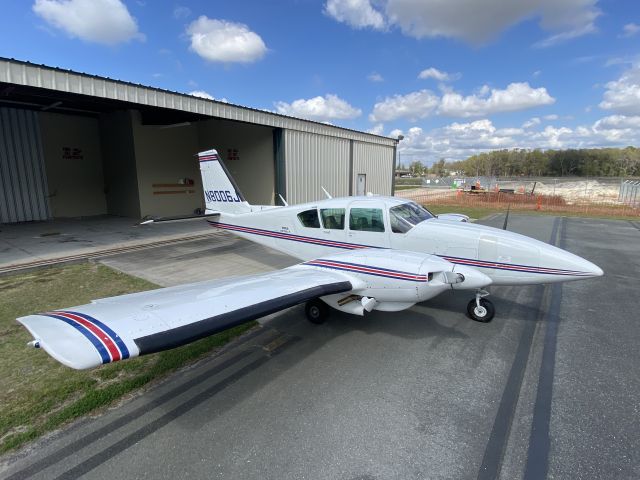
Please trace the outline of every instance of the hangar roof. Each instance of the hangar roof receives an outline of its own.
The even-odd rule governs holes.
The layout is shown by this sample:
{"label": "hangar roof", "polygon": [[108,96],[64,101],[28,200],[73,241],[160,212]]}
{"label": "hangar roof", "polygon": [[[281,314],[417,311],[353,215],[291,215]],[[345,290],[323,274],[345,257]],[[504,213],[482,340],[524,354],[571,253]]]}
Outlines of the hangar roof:
{"label": "hangar roof", "polygon": [[90,114],[126,108],[138,109],[153,123],[175,123],[213,117],[348,139],[390,146],[396,145],[397,140],[390,138],[265,111],[197,97],[180,93],[84,73],[0,57],[0,105],[16,105],[53,111],[64,110]]}

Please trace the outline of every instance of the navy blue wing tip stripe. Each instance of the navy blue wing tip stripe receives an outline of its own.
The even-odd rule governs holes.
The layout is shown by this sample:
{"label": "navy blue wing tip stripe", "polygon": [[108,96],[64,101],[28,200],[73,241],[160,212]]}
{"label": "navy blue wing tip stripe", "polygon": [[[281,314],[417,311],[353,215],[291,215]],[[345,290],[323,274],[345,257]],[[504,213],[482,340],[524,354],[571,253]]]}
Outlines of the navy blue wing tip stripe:
{"label": "navy blue wing tip stripe", "polygon": [[60,320],[69,325],[77,330],[91,342],[94,346],[98,352],[101,358],[103,364],[111,363],[111,357],[108,352],[106,348],[95,336],[91,331],[82,325],[61,315],[57,315],[53,313],[43,313],[39,315],[46,316]]}
{"label": "navy blue wing tip stripe", "polygon": [[122,359],[126,359],[130,357],[130,353],[126,345],[120,336],[104,323],[93,317],[83,313],[66,310],[64,313],[69,313],[80,317],[94,324],[105,332],[111,339],[116,345],[119,349],[121,354]]}

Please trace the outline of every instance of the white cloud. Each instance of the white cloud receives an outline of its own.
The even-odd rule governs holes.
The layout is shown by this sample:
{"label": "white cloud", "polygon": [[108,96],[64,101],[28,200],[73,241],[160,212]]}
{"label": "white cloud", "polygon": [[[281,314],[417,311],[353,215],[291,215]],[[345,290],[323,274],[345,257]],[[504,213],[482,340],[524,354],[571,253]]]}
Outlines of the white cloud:
{"label": "white cloud", "polygon": [[554,103],[555,99],[549,95],[545,87],[533,88],[526,83],[510,83],[505,90],[492,89],[486,85],[479,88],[475,94],[464,96],[452,90],[444,89],[444,93],[439,97],[430,90],[422,90],[404,95],[396,95],[388,97],[374,105],[373,111],[369,116],[369,120],[373,122],[386,122],[402,118],[414,121],[435,114],[445,116],[465,118],[477,116],[484,116],[504,112],[517,111]]}
{"label": "white cloud", "polygon": [[439,98],[429,90],[422,90],[404,95],[395,95],[375,104],[372,112],[368,118],[373,122],[381,122],[394,120],[400,118],[406,118],[412,120],[424,118],[432,113],[439,104]]}
{"label": "white cloud", "polygon": [[624,72],[619,79],[607,83],[603,101],[599,105],[601,109],[613,110],[619,113],[635,115],[640,114],[640,64],[636,64]]}
{"label": "white cloud", "polygon": [[195,90],[197,91],[192,91],[188,93],[189,95],[193,96],[210,100],[215,100],[215,98],[210,94],[205,91]]}
{"label": "white cloud", "polygon": [[594,124],[593,129],[596,133],[605,138],[609,141],[615,143],[622,145],[629,145],[633,144],[637,145],[640,138],[640,116],[634,116],[612,115],[599,120]]}
{"label": "white cloud", "polygon": [[505,90],[491,89],[490,96],[487,88],[482,89],[480,93],[464,97],[458,93],[453,92],[445,93],[442,98],[439,113],[446,116],[463,117],[482,116],[502,112],[516,111],[554,103],[555,99],[548,94],[546,88],[542,87],[533,89],[527,82],[521,83],[510,83]]}
{"label": "white cloud", "polygon": [[548,121],[554,121],[560,118],[559,117],[557,114],[550,114],[543,117],[543,118]]}
{"label": "white cloud", "polygon": [[376,72],[373,72],[367,76],[367,79],[372,82],[383,82],[384,80],[384,78],[380,74]]}
{"label": "white cloud", "polygon": [[352,119],[361,115],[362,111],[352,106],[347,102],[334,94],[328,94],[323,97],[319,96],[309,99],[298,99],[289,104],[285,102],[276,102],[275,106],[278,113],[295,117],[299,117],[322,122],[338,119]]}
{"label": "white cloud", "polygon": [[638,25],[634,23],[630,23],[623,26],[623,32],[621,36],[621,37],[628,38],[632,37],[636,35],[640,32],[640,25]]}
{"label": "white cloud", "polygon": [[550,47],[587,34],[595,33],[597,30],[593,23],[589,23],[570,30],[555,34],[533,44],[533,48],[545,48]]}
{"label": "white cloud", "polygon": [[383,16],[379,11],[374,8],[369,0],[327,0],[324,9],[325,14],[340,22],[345,23],[357,29],[369,27],[380,30],[385,29],[385,21]]}
{"label": "white cloud", "polygon": [[532,75],[533,77],[537,77],[542,73],[541,70],[537,70],[535,71],[534,71]]}
{"label": "white cloud", "polygon": [[[357,11],[361,24],[366,17],[365,11],[376,17],[376,28],[382,28],[385,24],[398,27],[405,34],[416,38],[433,37],[446,37],[460,39],[472,44],[484,44],[508,28],[532,18],[538,18],[541,28],[556,33],[542,42],[549,45],[595,31],[594,21],[600,13],[596,6],[597,0],[515,0],[511,1],[497,0],[460,0],[454,1],[432,0],[378,0],[374,2],[367,0],[341,0],[334,3],[349,6],[348,11]],[[372,4],[379,7],[378,12],[373,8]],[[376,15],[382,11],[384,15]]]}
{"label": "white cloud", "polygon": [[368,130],[366,131],[369,133],[377,135],[383,135],[384,130],[384,126],[382,123],[378,123]]}
{"label": "white cloud", "polygon": [[427,79],[431,78],[441,82],[446,82],[456,80],[461,77],[461,73],[453,73],[453,74],[441,71],[433,67],[429,68],[421,71],[418,76],[419,79]]}
{"label": "white cloud", "polygon": [[201,16],[189,25],[186,32],[189,36],[191,41],[191,49],[206,60],[213,62],[232,63],[250,63],[261,59],[267,51],[265,44],[260,36],[243,24],[230,22],[224,20],[210,19],[205,16]]}
{"label": "white cloud", "polygon": [[72,37],[76,37],[86,41],[109,45],[114,45],[135,39],[144,40],[144,35],[139,32],[136,20],[132,17],[127,8],[120,0],[36,0],[32,8],[34,12],[52,26],[62,30]]}
{"label": "white cloud", "polygon": [[534,117],[523,123],[522,128],[527,129],[534,127],[540,124],[541,122],[540,118],[538,117]]}
{"label": "white cloud", "polygon": [[187,18],[191,15],[192,12],[191,9],[185,6],[179,5],[174,8],[173,14],[174,18],[175,18],[179,20]]}
{"label": "white cloud", "polygon": [[188,95],[210,100],[214,100],[219,102],[228,103],[228,100],[225,98],[216,98],[212,96],[212,95],[205,91],[200,90],[196,90],[188,93]]}
{"label": "white cloud", "polygon": [[403,134],[406,138],[398,145],[401,153],[416,153],[433,160],[444,157],[448,160],[461,160],[475,154],[496,149],[513,148],[536,149],[597,148],[611,146],[623,147],[637,144],[640,137],[640,116],[612,115],[601,119],[590,125],[581,125],[574,128],[547,126],[543,129],[496,128],[490,120],[484,119],[468,123],[454,123],[427,132],[418,127],[410,128],[406,133],[396,129],[391,135]]}

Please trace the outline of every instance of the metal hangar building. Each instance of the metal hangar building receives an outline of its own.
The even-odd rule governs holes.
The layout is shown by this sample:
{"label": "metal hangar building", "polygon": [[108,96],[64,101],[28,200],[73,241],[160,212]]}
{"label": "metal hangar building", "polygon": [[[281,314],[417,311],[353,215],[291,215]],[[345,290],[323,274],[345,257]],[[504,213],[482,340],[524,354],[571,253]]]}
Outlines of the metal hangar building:
{"label": "metal hangar building", "polygon": [[92,216],[105,214],[139,218],[149,215],[173,215],[188,214],[203,206],[203,192],[195,152],[216,148],[248,201],[257,204],[276,204],[280,193],[291,205],[323,198],[322,186],[335,196],[362,194],[366,191],[386,195],[392,195],[397,140],[357,131],[107,78],[0,57],[0,224],[57,218]]}

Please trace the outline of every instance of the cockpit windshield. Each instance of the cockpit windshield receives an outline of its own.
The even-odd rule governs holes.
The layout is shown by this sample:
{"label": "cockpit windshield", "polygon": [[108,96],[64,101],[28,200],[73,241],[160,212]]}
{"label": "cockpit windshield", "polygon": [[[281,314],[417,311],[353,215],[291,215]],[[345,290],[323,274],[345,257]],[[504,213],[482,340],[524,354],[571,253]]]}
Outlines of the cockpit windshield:
{"label": "cockpit windshield", "polygon": [[392,232],[397,233],[405,233],[422,221],[435,217],[430,211],[414,202],[408,202],[393,207],[389,209],[390,217],[390,223],[392,228]]}

